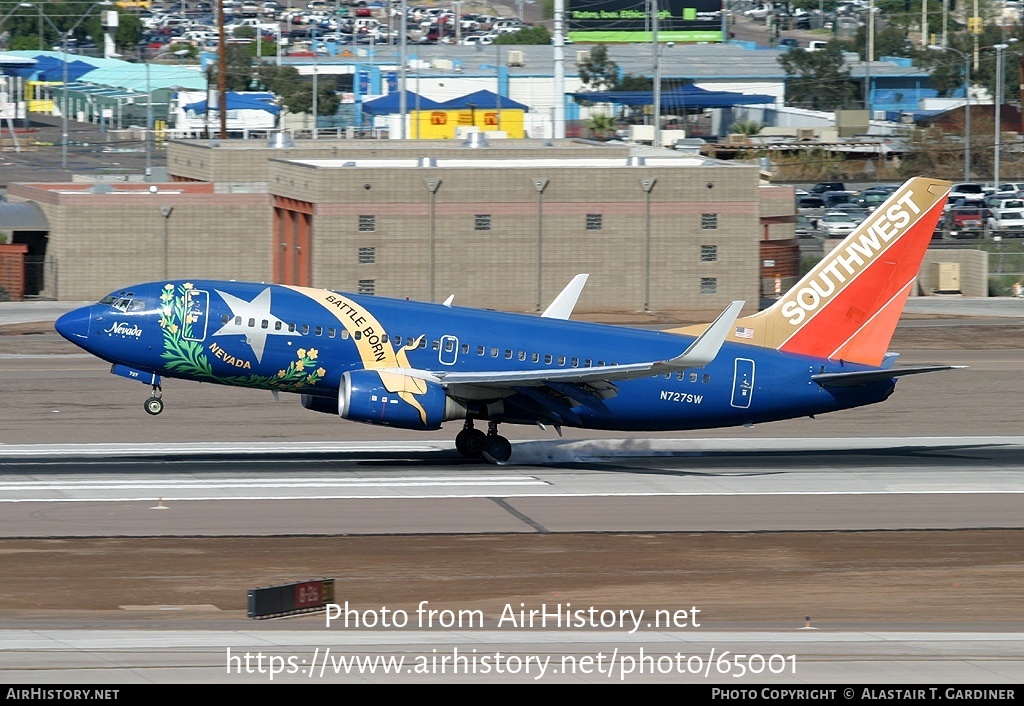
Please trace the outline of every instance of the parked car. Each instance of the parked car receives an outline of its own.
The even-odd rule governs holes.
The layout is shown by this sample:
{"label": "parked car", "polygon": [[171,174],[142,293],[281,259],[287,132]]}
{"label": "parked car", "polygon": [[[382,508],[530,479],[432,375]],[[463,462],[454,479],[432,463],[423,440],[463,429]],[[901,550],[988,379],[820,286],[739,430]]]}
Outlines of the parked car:
{"label": "parked car", "polygon": [[840,182],[821,182],[814,185],[810,190],[811,193],[817,194],[821,194],[828,191],[846,191],[845,185]]}
{"label": "parked car", "polygon": [[994,209],[991,213],[987,220],[987,227],[992,234],[1004,237],[1024,237],[1024,210],[1012,209]]}
{"label": "parked car", "polygon": [[797,198],[796,204],[798,209],[820,209],[824,208],[824,202],[819,195],[810,195],[808,196],[802,196]]}
{"label": "parked car", "polygon": [[949,197],[949,201],[952,202],[959,198],[965,198],[971,200],[983,200],[986,196],[984,184],[976,182],[964,182],[962,183],[954,183],[951,188]]}
{"label": "parked car", "polygon": [[[979,205],[966,205],[951,209],[946,215],[946,226],[952,238],[968,238],[980,236],[983,232],[988,214],[988,209]],[[1024,202],[1020,205],[1024,208]]]}
{"label": "parked car", "polygon": [[856,192],[848,191],[836,191],[824,191],[821,196],[826,208],[830,209],[841,204],[847,204],[852,202],[857,195]]}
{"label": "parked car", "polygon": [[818,235],[817,222],[806,215],[800,214],[797,218],[794,229],[796,237],[803,239],[812,238]]}
{"label": "parked car", "polygon": [[869,210],[874,210],[883,203],[891,196],[891,192],[871,189],[863,191],[851,201]]}
{"label": "parked car", "polygon": [[836,212],[830,211],[823,216],[819,221],[818,226],[819,230],[827,237],[833,238],[838,237],[844,237],[854,230],[858,224],[850,215],[842,212]]}

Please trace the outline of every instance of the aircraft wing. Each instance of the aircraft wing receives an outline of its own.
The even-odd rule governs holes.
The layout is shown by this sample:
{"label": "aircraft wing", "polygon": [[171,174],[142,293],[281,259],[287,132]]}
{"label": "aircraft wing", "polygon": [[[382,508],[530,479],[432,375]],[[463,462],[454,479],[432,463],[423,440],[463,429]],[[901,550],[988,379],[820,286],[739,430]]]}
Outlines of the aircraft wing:
{"label": "aircraft wing", "polygon": [[673,371],[705,367],[714,360],[728,335],[745,302],[736,300],[685,350],[673,359],[596,367],[487,371],[455,372],[396,369],[391,372],[427,379],[448,387],[460,385],[470,385],[477,387],[516,389],[523,387],[538,387],[556,383],[568,383],[610,382],[638,378]]}

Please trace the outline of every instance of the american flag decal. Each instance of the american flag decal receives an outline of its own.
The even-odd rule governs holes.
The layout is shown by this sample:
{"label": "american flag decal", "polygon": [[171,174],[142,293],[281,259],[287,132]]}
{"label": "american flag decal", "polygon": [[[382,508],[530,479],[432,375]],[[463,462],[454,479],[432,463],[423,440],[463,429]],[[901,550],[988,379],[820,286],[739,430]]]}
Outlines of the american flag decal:
{"label": "american flag decal", "polygon": [[735,331],[735,336],[738,338],[753,339],[754,335],[754,329],[747,327],[737,327]]}

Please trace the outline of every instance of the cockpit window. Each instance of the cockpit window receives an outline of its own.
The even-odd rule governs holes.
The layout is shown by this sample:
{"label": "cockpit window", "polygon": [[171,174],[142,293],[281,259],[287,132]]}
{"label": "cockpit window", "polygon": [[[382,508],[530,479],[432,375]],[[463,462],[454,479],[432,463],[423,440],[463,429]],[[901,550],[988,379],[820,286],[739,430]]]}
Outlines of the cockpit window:
{"label": "cockpit window", "polygon": [[101,304],[109,305],[116,309],[125,312],[130,312],[141,311],[145,309],[145,301],[140,299],[135,299],[131,292],[120,292],[105,296],[98,302]]}

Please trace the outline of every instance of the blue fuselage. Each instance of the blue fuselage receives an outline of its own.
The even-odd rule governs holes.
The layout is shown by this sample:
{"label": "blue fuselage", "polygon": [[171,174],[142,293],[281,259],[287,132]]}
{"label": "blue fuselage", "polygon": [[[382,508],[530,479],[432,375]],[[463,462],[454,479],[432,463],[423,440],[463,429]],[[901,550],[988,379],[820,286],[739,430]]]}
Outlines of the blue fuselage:
{"label": "blue fuselage", "polygon": [[[677,334],[342,293],[251,283],[181,280],[145,284],[107,296],[102,302],[68,313],[57,322],[59,332],[86,350],[129,371],[337,399],[343,374],[370,368],[408,368],[430,372],[488,372],[554,370],[673,359],[694,340]],[[893,392],[895,380],[829,389],[810,380],[813,374],[871,369],[841,362],[786,354],[753,345],[726,343],[712,363],[697,370],[683,370],[594,386],[605,407],[573,406],[571,419],[554,411],[555,421],[585,428],[632,431],[697,429],[747,424],[811,415],[883,401]],[[553,420],[529,393],[513,386],[498,396],[479,389],[468,402],[471,415],[500,422],[530,423]]]}

